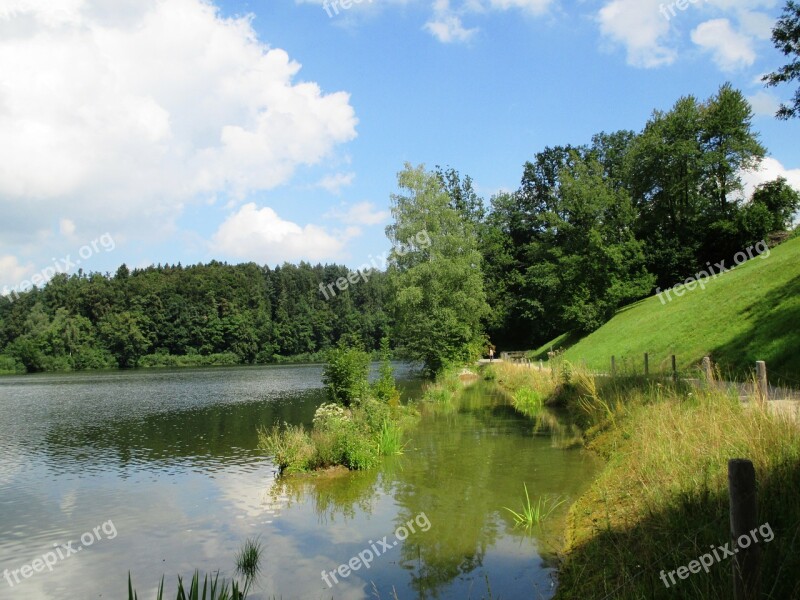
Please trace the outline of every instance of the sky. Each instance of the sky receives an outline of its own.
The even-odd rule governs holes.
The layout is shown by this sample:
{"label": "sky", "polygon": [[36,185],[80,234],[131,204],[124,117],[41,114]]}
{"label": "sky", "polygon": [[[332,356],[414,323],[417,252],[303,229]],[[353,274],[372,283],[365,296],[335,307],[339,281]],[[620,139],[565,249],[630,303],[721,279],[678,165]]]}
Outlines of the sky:
{"label": "sky", "polygon": [[482,198],[518,187],[524,163],[548,145],[588,143],[595,132],[642,129],[654,110],[667,110],[682,96],[710,97],[727,81],[742,91],[754,106],[754,125],[769,153],[758,172],[743,175],[748,189],[782,174],[800,190],[800,120],[780,121],[773,117],[778,104],[791,98],[794,87],[764,88],[760,77],[787,62],[770,41],[771,30],[785,2],[779,0],[353,0],[1,0],[0,15],[0,293],[42,283],[58,271],[114,272],[122,262],[133,268],[157,264],[193,264],[214,260],[275,266],[284,262],[339,263],[354,267],[384,255],[391,194],[398,192],[396,176],[405,164],[450,167],[470,176]]}

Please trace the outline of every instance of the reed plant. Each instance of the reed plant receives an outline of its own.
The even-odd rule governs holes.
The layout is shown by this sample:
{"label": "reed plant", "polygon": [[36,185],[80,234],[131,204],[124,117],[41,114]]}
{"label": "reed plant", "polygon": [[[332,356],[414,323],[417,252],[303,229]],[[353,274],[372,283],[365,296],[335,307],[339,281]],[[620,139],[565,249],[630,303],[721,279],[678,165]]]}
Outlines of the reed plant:
{"label": "reed plant", "polygon": [[544,398],[541,393],[528,387],[522,386],[513,393],[512,400],[512,404],[515,409],[522,414],[529,417],[533,417],[541,412],[544,406]]}
{"label": "reed plant", "polygon": [[566,501],[563,499],[551,499],[541,495],[535,502],[531,502],[526,484],[524,484],[525,499],[520,513],[508,507],[503,507],[514,517],[515,525],[530,529],[535,526],[541,525],[543,521],[549,517],[556,508]]}
{"label": "reed plant", "polygon": [[[196,569],[187,588],[181,576],[178,576],[178,585],[175,598],[179,600],[246,600],[249,590],[257,575],[263,550],[261,543],[256,539],[248,539],[236,555],[237,572],[245,577],[245,583],[241,584],[235,580],[220,580],[218,572],[212,575],[205,574],[201,583],[198,571]],[[134,590],[130,572],[128,576],[128,600],[138,600],[138,593]],[[161,581],[156,593],[156,600],[164,600],[164,576]]]}
{"label": "reed plant", "polygon": [[403,454],[402,430],[398,424],[392,421],[385,419],[382,423],[379,433],[378,442],[378,451],[380,456],[388,456]]}

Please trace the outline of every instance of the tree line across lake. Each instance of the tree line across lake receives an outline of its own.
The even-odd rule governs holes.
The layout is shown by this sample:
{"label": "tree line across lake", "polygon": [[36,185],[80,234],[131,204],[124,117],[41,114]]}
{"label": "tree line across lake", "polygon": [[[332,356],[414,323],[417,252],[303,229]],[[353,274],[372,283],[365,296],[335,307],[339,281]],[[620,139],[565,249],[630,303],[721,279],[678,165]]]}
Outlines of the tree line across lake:
{"label": "tree line across lake", "polygon": [[[705,102],[691,96],[679,99],[669,112],[655,111],[640,132],[597,133],[587,145],[547,147],[524,165],[519,189],[494,195],[487,203],[474,192],[471,179],[451,169],[406,166],[398,175],[399,192],[391,197],[392,220],[386,234],[395,247],[385,271],[376,271],[327,299],[319,286],[351,275],[344,265],[285,264],[274,268],[252,264],[159,265],[130,271],[124,264],[113,274],[83,273],[57,275],[48,283],[12,298],[0,297],[0,371],[9,372],[147,366],[268,363],[290,359],[316,359],[344,338],[358,341],[374,352],[387,335],[402,356],[421,361],[432,374],[450,363],[470,359],[486,348],[487,338],[504,347],[532,348],[564,332],[588,333],[606,322],[619,307],[678,283],[705,267],[762,241],[778,242],[788,236],[800,197],[781,177],[760,186],[748,199],[743,194],[741,171],[756,168],[767,152],[752,126],[752,109],[741,93],[727,84]],[[424,231],[426,244],[408,244]]]}

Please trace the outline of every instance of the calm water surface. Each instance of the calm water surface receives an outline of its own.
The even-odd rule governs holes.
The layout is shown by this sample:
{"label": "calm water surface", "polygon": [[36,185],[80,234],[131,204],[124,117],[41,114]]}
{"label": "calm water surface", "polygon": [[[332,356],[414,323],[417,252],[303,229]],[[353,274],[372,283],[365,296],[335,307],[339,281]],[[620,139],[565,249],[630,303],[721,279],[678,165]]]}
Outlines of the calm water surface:
{"label": "calm water surface", "polygon": [[[409,438],[404,455],[387,460],[375,471],[284,482],[275,480],[273,464],[256,449],[256,427],[278,423],[310,423],[315,408],[324,400],[320,365],[52,375],[0,378],[0,569],[14,571],[71,540],[72,548],[85,547],[26,579],[0,578],[0,599],[125,598],[128,570],[143,600],[151,600],[162,573],[173,591],[176,574],[189,574],[194,569],[232,574],[234,555],[245,538],[259,536],[265,548],[261,575],[251,599],[391,598],[394,590],[399,598],[486,598],[488,580],[494,599],[549,598],[553,590],[552,554],[558,547],[565,504],[545,528],[530,536],[515,528],[503,506],[521,508],[524,481],[534,498],[546,493],[572,500],[586,488],[598,465],[583,451],[562,449],[558,435],[539,430],[510,410],[501,396],[480,384],[470,389],[454,410],[426,418]],[[370,564],[328,588],[320,572],[332,571],[385,536],[392,546]],[[423,513],[416,532],[394,545],[396,527]]]}

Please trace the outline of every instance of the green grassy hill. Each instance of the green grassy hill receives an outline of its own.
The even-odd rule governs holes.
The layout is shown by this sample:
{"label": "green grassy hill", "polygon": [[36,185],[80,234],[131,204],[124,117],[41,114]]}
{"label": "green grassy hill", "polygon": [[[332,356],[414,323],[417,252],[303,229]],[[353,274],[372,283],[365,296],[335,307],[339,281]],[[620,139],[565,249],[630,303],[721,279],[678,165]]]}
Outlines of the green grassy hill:
{"label": "green grassy hill", "polygon": [[[705,282],[705,289],[697,288],[677,298],[673,292],[671,301],[654,296],[621,309],[614,318],[598,330],[577,342],[566,334],[552,341],[554,347],[568,347],[564,358],[576,364],[585,359],[589,368],[608,371],[612,354],[617,357],[618,364],[641,366],[644,352],[650,353],[651,370],[669,370],[670,355],[676,354],[679,370],[694,368],[706,354],[712,357],[726,375],[745,376],[753,369],[756,360],[766,360],[771,382],[781,380],[800,387],[800,237],[773,248],[767,258],[757,257],[730,271]],[[536,352],[547,351],[551,344],[547,344]]]}

